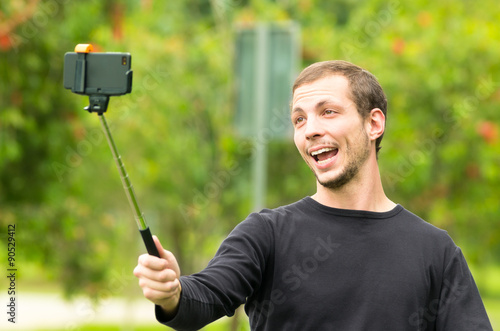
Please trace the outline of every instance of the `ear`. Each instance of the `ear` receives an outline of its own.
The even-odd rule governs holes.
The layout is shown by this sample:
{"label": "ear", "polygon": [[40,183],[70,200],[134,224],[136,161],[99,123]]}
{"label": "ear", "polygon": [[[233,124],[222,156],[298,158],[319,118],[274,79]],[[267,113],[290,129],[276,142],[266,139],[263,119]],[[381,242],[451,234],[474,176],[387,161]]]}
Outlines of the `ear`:
{"label": "ear", "polygon": [[380,108],[375,108],[371,110],[366,122],[367,133],[370,139],[370,140],[374,141],[384,133],[385,129],[385,116]]}

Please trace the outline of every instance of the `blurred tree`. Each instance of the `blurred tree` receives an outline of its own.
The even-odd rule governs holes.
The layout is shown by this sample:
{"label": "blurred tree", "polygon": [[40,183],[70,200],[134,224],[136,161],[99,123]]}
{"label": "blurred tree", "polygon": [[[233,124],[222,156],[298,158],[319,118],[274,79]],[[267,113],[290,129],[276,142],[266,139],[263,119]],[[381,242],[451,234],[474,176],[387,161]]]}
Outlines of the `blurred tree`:
{"label": "blurred tree", "polygon": [[[4,227],[8,223],[17,223],[19,241],[23,243],[18,250],[23,259],[35,261],[51,271],[50,276],[61,280],[69,295],[80,291],[95,294],[96,285],[103,281],[110,253],[104,254],[115,242],[101,231],[107,228],[106,215],[92,212],[92,206],[81,194],[86,192],[82,182],[73,175],[82,163],[85,156],[90,153],[95,140],[85,128],[75,110],[81,109],[72,95],[62,88],[63,55],[74,48],[79,35],[68,38],[68,30],[61,29],[60,22],[70,22],[66,9],[82,10],[83,5],[66,8],[60,2],[18,1],[2,2],[0,33],[2,42],[0,69],[3,74],[0,80],[0,152],[0,222]],[[95,15],[73,30],[79,32],[92,30],[91,24],[99,25],[107,15],[104,10],[102,15]],[[94,1],[93,6],[99,13],[101,5]],[[93,219],[93,225],[84,223],[83,219]]]}

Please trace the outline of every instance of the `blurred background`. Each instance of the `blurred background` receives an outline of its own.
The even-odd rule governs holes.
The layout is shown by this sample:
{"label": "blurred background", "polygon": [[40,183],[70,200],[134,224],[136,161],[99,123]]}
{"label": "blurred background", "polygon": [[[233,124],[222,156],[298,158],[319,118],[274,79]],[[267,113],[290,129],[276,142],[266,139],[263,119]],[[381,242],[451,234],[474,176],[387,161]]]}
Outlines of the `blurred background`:
{"label": "blurred background", "polygon": [[[294,76],[304,67],[318,60],[341,59],[360,65],[375,74],[387,93],[389,106],[387,128],[378,159],[387,196],[433,224],[448,231],[467,258],[494,327],[500,327],[500,51],[500,8],[495,0],[472,1],[468,0],[409,1],[393,0],[180,0],[176,1],[128,0],[119,1],[7,0],[0,3],[0,236],[4,250],[1,260],[2,272],[7,272],[7,225],[16,224],[17,324],[7,323],[5,313],[0,322],[1,329],[37,330],[156,330],[165,329],[155,322],[152,304],[143,298],[132,271],[144,249],[97,115],[82,110],[89,100],[62,88],[64,55],[80,43],[92,43],[96,51],[131,52],[134,77],[132,94],[111,98],[106,116],[152,232],[178,257],[184,275],[203,269],[230,230],[256,208],[253,164],[258,150],[265,150],[265,187],[260,204],[273,208],[315,193],[314,177],[297,152],[287,128],[275,139],[268,134],[256,139],[238,127],[241,49],[237,41],[242,30],[265,24],[296,27],[298,59],[294,65]],[[239,310],[235,317],[222,319],[205,330],[248,330],[246,314]],[[2,305],[8,302],[6,277],[0,277]],[[276,129],[266,121],[269,133]]]}

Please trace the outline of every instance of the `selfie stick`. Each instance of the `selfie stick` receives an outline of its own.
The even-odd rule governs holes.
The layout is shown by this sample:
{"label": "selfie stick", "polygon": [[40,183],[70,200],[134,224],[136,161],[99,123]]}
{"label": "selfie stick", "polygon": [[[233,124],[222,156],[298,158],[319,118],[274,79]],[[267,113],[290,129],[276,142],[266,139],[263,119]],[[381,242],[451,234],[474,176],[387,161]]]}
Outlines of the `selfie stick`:
{"label": "selfie stick", "polygon": [[[138,227],[148,253],[153,256],[160,257],[148,225],[140,208],[135,194],[134,189],[124,165],[119,154],[108,125],[104,115],[107,109],[109,99],[109,95],[89,95],[89,106],[85,107],[84,109],[90,112],[97,112],[105,135],[116,163],[120,175],[124,190],[135,217]],[[85,61],[79,65],[77,61],[77,71],[75,77],[75,87],[77,81],[84,82],[79,84],[85,86]],[[79,56],[84,61],[85,53],[92,51],[91,45],[83,44],[79,44],[75,49]],[[78,70],[80,65],[83,69]],[[87,46],[83,48],[82,46]]]}
{"label": "selfie stick", "polygon": [[104,114],[99,113],[99,117],[106,137],[119,171],[123,186],[129,202],[134,214],[140,233],[149,254],[159,257],[158,251],[154,242],[148,225],[140,208],[131,182],[127,172],[119,154],[106,121]]}

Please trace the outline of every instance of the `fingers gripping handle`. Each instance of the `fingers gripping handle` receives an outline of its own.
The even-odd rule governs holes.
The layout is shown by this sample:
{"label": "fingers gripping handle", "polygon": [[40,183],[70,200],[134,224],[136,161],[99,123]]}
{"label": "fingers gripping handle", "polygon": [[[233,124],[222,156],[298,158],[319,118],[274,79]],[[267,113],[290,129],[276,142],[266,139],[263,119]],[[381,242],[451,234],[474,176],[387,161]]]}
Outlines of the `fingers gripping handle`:
{"label": "fingers gripping handle", "polygon": [[139,230],[143,239],[145,245],[147,249],[149,255],[154,255],[152,256],[160,257],[160,256],[154,241],[150,230],[148,226],[147,228]]}

